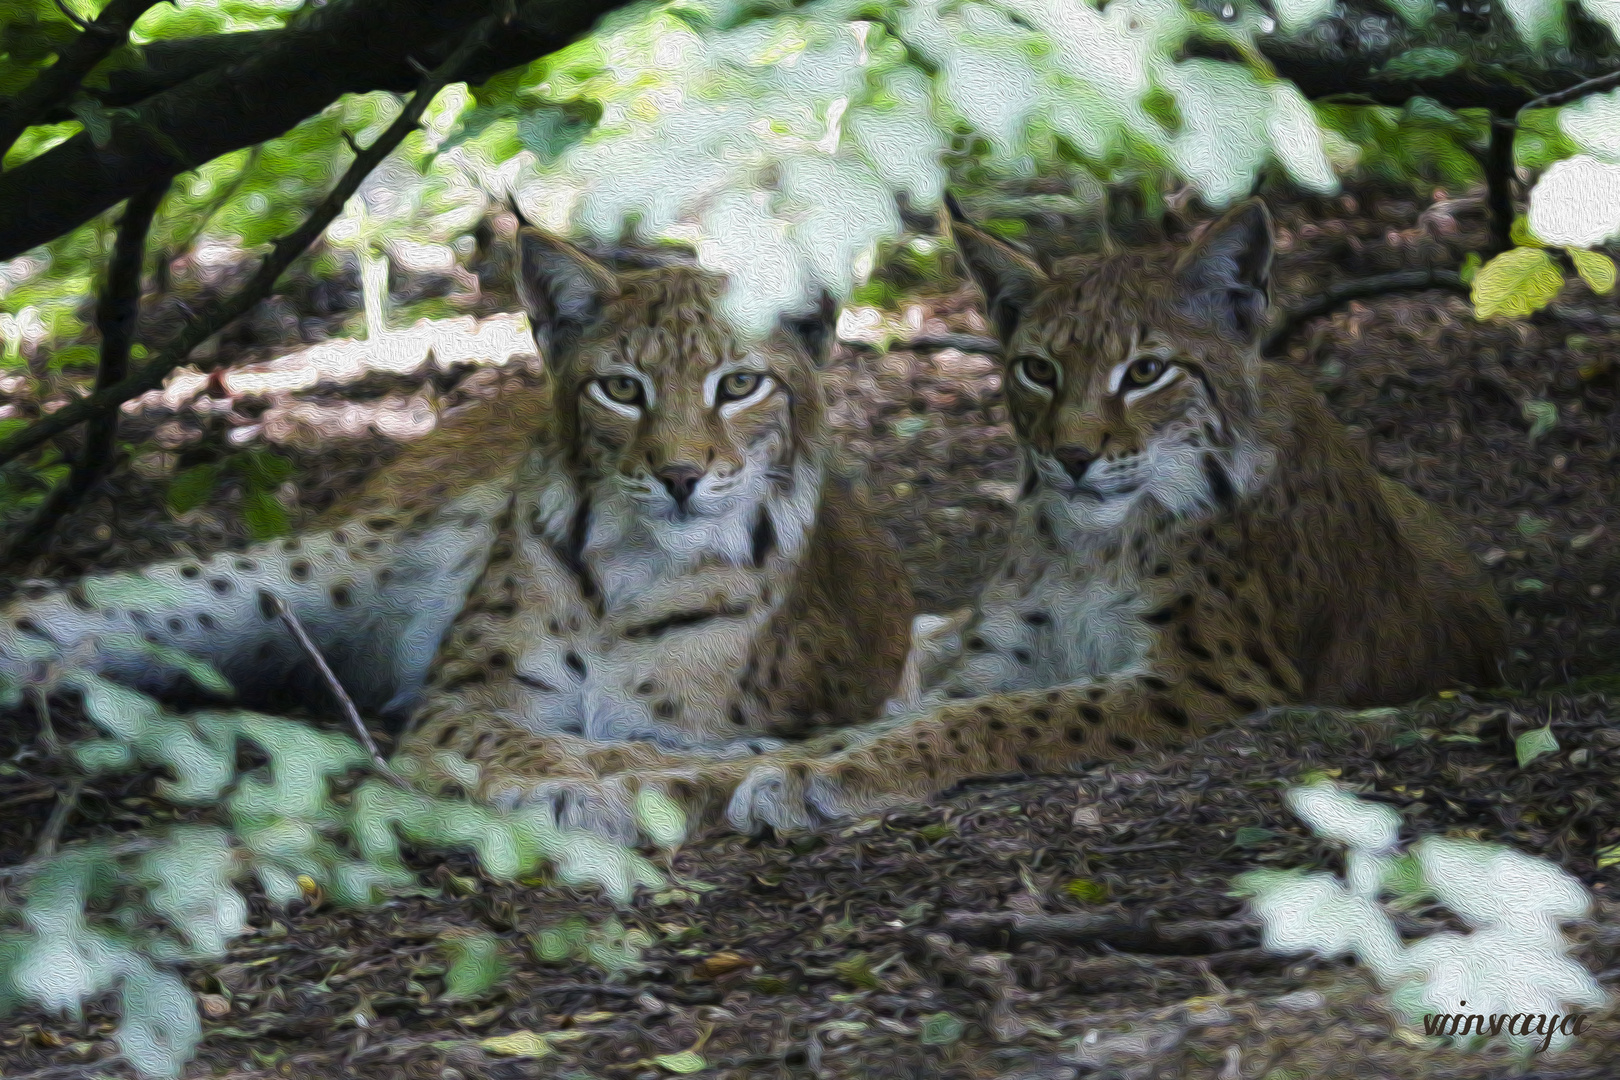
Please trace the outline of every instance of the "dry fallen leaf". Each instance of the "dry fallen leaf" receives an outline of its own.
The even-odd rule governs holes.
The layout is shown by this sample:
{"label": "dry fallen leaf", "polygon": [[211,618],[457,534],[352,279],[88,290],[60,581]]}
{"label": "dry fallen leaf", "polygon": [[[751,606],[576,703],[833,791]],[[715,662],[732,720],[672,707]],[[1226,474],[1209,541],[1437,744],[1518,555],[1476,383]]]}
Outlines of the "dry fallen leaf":
{"label": "dry fallen leaf", "polygon": [[555,1045],[584,1037],[586,1033],[575,1031],[562,1031],[539,1033],[528,1030],[521,1030],[505,1035],[488,1037],[479,1042],[487,1052],[515,1057],[538,1058],[551,1053]]}
{"label": "dry fallen leaf", "polygon": [[712,979],[746,967],[752,966],[754,961],[750,958],[734,952],[723,951],[711,955],[699,962],[694,968],[693,975],[697,978]]}

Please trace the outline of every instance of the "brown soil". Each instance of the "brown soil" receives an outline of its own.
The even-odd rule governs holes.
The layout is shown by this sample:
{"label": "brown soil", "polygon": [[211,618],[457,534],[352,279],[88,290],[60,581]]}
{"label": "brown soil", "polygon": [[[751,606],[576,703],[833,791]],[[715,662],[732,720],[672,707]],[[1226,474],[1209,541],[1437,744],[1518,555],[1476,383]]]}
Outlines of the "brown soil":
{"label": "brown soil", "polygon": [[[1353,965],[1265,955],[1230,888],[1234,875],[1259,867],[1338,868],[1338,855],[1309,836],[1280,803],[1280,781],[1323,767],[1400,809],[1408,831],[1492,839],[1553,860],[1594,889],[1597,919],[1577,929],[1581,958],[1612,989],[1620,978],[1620,866],[1598,867],[1598,852],[1620,842],[1620,732],[1609,720],[1620,646],[1620,505],[1614,489],[1620,430],[1620,305],[1572,286],[1557,310],[1520,324],[1478,324],[1463,299],[1436,291],[1360,302],[1301,331],[1285,359],[1311,374],[1338,414],[1365,434],[1375,462],[1455,513],[1494,575],[1515,623],[1516,689],[1439,699],[1393,715],[1355,716],[1305,709],[1262,718],[1182,751],[1065,777],[978,782],[928,804],[786,844],[719,838],[695,844],[673,860],[677,876],[712,888],[639,899],[619,918],[651,935],[643,970],[610,977],[586,964],[538,961],[531,936],[575,912],[598,925],[615,912],[597,897],[476,881],[470,862],[423,859],[430,891],[365,915],[256,907],[253,934],[223,962],[190,973],[216,1010],[195,1076],[649,1077],[669,1074],[652,1059],[699,1045],[710,1077],[1238,1077],[1523,1076],[1498,1046],[1477,1054],[1415,1045],[1398,1035],[1364,975]],[[926,608],[943,611],[969,601],[1003,536],[1016,464],[992,365],[981,355],[935,347],[918,351],[844,351],[832,374],[835,420],[870,462]],[[1282,209],[1281,303],[1297,306],[1330,281],[1414,266],[1455,264],[1483,236],[1477,208],[1419,213],[1412,202],[1367,199]],[[241,542],[231,490],[177,523],[160,506],[164,481],[128,473],[69,527],[52,572],[135,563],[178,549]],[[115,1076],[107,1014],[90,1008],[81,1024],[22,1011],[0,1031],[0,1076]],[[441,934],[475,928],[500,935],[511,972],[485,1001],[443,1002]],[[388,457],[388,440],[372,435],[296,453],[305,517]],[[0,848],[9,863],[31,851],[51,804],[37,777],[0,775]],[[1620,1016],[1603,1016],[1568,1054],[1533,1061],[1530,1076],[1598,1078],[1620,1074]],[[968,291],[929,302],[922,336],[982,334]],[[478,1040],[519,1030],[580,1032],[538,1059],[488,1054]],[[249,415],[184,412],[139,420],[188,427],[208,446]],[[1550,722],[1561,750],[1519,769],[1513,736]],[[125,828],[137,816],[112,797],[85,803],[85,828]],[[427,397],[488,392],[503,376],[484,372]],[[1417,911],[1408,932],[1444,924],[1440,912]],[[936,1045],[921,1040],[952,1025],[961,1038]],[[1531,437],[1536,415],[1556,419]]]}

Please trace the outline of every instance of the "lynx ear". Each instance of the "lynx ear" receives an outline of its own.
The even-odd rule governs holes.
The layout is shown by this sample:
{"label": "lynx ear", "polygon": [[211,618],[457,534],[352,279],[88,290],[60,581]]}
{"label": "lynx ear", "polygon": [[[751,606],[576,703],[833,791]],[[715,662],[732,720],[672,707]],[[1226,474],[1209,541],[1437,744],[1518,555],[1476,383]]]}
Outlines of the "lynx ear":
{"label": "lynx ear", "polygon": [[951,216],[952,238],[970,273],[984,295],[988,314],[1001,340],[1007,342],[1046,278],[1045,273],[1034,259],[1010,245],[970,224],[955,198],[948,193],[944,196]]}
{"label": "lynx ear", "polygon": [[618,283],[613,271],[571,244],[535,228],[524,226],[519,232],[520,258],[519,291],[541,355],[548,361],[577,342],[580,336],[597,320],[606,301],[618,294]]}
{"label": "lynx ear", "polygon": [[831,293],[823,288],[813,311],[792,315],[784,315],[781,319],[781,324],[807,353],[816,366],[823,366],[827,360],[837,321],[838,305]]}
{"label": "lynx ear", "polygon": [[1273,233],[1270,213],[1260,199],[1250,199],[1227,212],[1178,260],[1177,273],[1189,296],[1193,317],[1215,324],[1245,343],[1255,341],[1263,330],[1271,301],[1271,268],[1273,253]]}

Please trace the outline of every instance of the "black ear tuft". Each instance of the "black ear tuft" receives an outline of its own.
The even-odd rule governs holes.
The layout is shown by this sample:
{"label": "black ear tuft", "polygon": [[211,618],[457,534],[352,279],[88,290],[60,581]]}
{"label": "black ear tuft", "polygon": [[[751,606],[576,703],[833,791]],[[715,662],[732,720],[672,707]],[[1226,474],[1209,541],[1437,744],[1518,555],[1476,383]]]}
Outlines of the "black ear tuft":
{"label": "black ear tuft", "polygon": [[1193,313],[1200,319],[1211,321],[1244,342],[1257,340],[1264,328],[1271,301],[1271,267],[1274,247],[1271,215],[1260,199],[1250,199],[1232,209],[1211,225],[1203,237],[1178,261],[1178,275],[1191,300]]}
{"label": "black ear tuft", "polygon": [[816,365],[820,366],[826,363],[835,331],[838,311],[838,303],[828,290],[822,289],[814,312],[785,316],[780,321],[805,350]]}
{"label": "black ear tuft", "polygon": [[944,199],[952,218],[952,238],[972,277],[984,295],[988,314],[1001,340],[1008,341],[1047,276],[1034,258],[969,223],[959,203],[948,191]]}
{"label": "black ear tuft", "polygon": [[528,225],[519,232],[520,260],[519,290],[542,356],[547,359],[572,346],[598,318],[605,302],[618,293],[617,279],[611,270],[571,244]]}

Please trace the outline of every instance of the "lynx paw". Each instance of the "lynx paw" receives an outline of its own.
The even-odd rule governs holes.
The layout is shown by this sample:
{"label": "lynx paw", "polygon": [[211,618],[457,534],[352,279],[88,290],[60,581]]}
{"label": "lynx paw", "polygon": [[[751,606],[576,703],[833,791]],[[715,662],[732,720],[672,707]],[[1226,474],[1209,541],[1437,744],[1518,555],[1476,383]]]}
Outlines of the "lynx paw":
{"label": "lynx paw", "polygon": [[522,788],[503,791],[495,799],[496,803],[510,808],[539,806],[544,809],[553,823],[563,829],[591,832],[613,843],[629,846],[636,843],[640,833],[635,812],[635,796],[622,779],[614,777],[549,777]]}
{"label": "lynx paw", "polygon": [[808,831],[829,822],[854,816],[873,807],[871,799],[860,797],[832,775],[806,763],[762,763],[750,770],[733,794],[727,810],[728,823],[736,832],[756,836],[768,827],[779,832]]}

